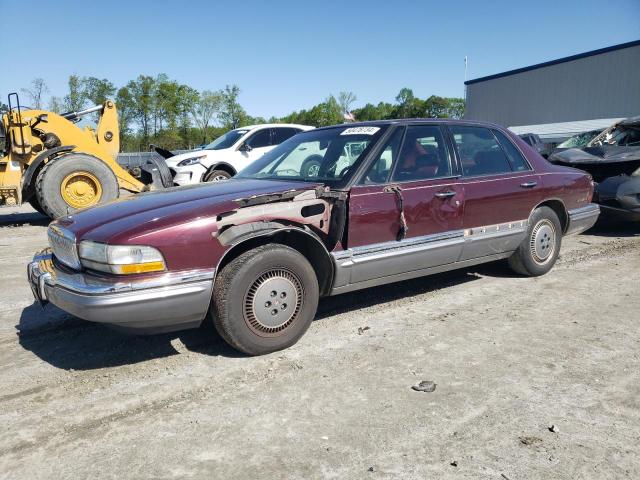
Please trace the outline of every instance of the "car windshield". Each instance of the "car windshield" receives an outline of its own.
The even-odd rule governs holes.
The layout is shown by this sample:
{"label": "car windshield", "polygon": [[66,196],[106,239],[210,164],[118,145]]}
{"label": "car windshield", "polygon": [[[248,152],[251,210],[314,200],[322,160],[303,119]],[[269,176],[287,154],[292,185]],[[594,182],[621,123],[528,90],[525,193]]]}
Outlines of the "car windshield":
{"label": "car windshield", "polygon": [[229,148],[235,144],[242,136],[246,134],[250,130],[244,129],[235,129],[237,130],[232,130],[217,138],[209,144],[202,149],[209,150],[217,150]]}
{"label": "car windshield", "polygon": [[585,146],[590,140],[600,133],[600,131],[589,131],[591,132],[586,132],[573,136],[561,143],[557,145],[557,148],[573,148]]}
{"label": "car windshield", "polygon": [[348,173],[353,172],[355,166],[382,134],[386,127],[376,126],[370,126],[350,127],[346,125],[341,127],[305,132],[296,135],[261,157],[239,173],[236,177],[243,178],[279,179],[320,182],[331,184],[336,184],[346,177]]}

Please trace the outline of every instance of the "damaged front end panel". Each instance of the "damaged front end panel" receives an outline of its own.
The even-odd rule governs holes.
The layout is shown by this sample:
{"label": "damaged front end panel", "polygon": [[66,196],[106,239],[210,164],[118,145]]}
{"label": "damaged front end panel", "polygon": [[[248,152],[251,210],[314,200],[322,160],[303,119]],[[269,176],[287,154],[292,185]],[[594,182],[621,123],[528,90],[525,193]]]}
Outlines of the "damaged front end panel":
{"label": "damaged front end panel", "polygon": [[280,193],[247,197],[234,200],[239,208],[219,215],[216,222],[218,229],[216,236],[222,245],[232,245],[252,236],[268,233],[288,227],[301,228],[316,236],[330,252],[342,238],[346,217],[346,192],[333,192],[322,187],[312,190],[292,190]]}

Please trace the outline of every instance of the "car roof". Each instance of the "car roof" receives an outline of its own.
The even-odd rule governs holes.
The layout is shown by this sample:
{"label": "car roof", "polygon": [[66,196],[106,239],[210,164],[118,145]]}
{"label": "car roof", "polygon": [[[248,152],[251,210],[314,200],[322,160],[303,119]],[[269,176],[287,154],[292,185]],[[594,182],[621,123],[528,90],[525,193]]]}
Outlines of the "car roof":
{"label": "car roof", "polygon": [[423,124],[438,124],[461,125],[469,125],[503,129],[506,129],[499,125],[487,122],[461,119],[439,118],[408,118],[404,119],[398,119],[380,120],[346,123],[318,128],[321,129],[328,129],[342,127],[380,126],[393,125],[405,125],[418,123]]}
{"label": "car roof", "polygon": [[251,130],[267,128],[274,128],[278,127],[285,128],[295,128],[305,130],[310,130],[316,127],[311,126],[298,124],[280,123],[266,123],[264,124],[257,124],[239,127],[235,130]]}

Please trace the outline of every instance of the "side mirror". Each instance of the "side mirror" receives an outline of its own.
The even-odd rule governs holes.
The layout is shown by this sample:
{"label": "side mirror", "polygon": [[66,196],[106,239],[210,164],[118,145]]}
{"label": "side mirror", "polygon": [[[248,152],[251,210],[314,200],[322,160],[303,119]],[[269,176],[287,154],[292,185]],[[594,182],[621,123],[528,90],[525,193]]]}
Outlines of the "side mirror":
{"label": "side mirror", "polygon": [[246,143],[243,143],[238,149],[239,151],[246,152],[250,152],[252,149],[252,147]]}

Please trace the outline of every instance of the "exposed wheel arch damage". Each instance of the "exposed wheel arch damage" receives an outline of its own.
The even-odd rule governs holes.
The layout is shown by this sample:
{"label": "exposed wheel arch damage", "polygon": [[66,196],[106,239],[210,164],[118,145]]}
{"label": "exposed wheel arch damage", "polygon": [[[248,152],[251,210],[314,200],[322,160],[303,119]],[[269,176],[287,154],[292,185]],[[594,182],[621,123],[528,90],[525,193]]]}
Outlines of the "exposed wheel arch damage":
{"label": "exposed wheel arch damage", "polygon": [[271,243],[286,245],[300,252],[312,265],[317,277],[321,295],[326,295],[330,292],[334,275],[334,264],[328,251],[318,236],[301,226],[283,224],[276,222],[256,222],[252,224],[239,225],[243,228],[232,227],[226,230],[227,239],[234,238],[233,246],[227,250],[216,267],[216,276],[231,261],[246,252],[254,248]]}
{"label": "exposed wheel arch damage", "polygon": [[278,196],[253,197],[235,200],[239,208],[219,215],[216,220],[217,231],[213,234],[222,245],[229,247],[222,257],[216,268],[218,273],[228,263],[238,256],[250,249],[268,243],[277,243],[294,248],[307,258],[316,272],[321,295],[326,295],[331,291],[334,269],[334,264],[330,252],[342,238],[345,220],[336,218],[346,216],[346,209],[341,207],[345,200],[338,196],[326,197],[323,189],[299,191],[290,191]]}

